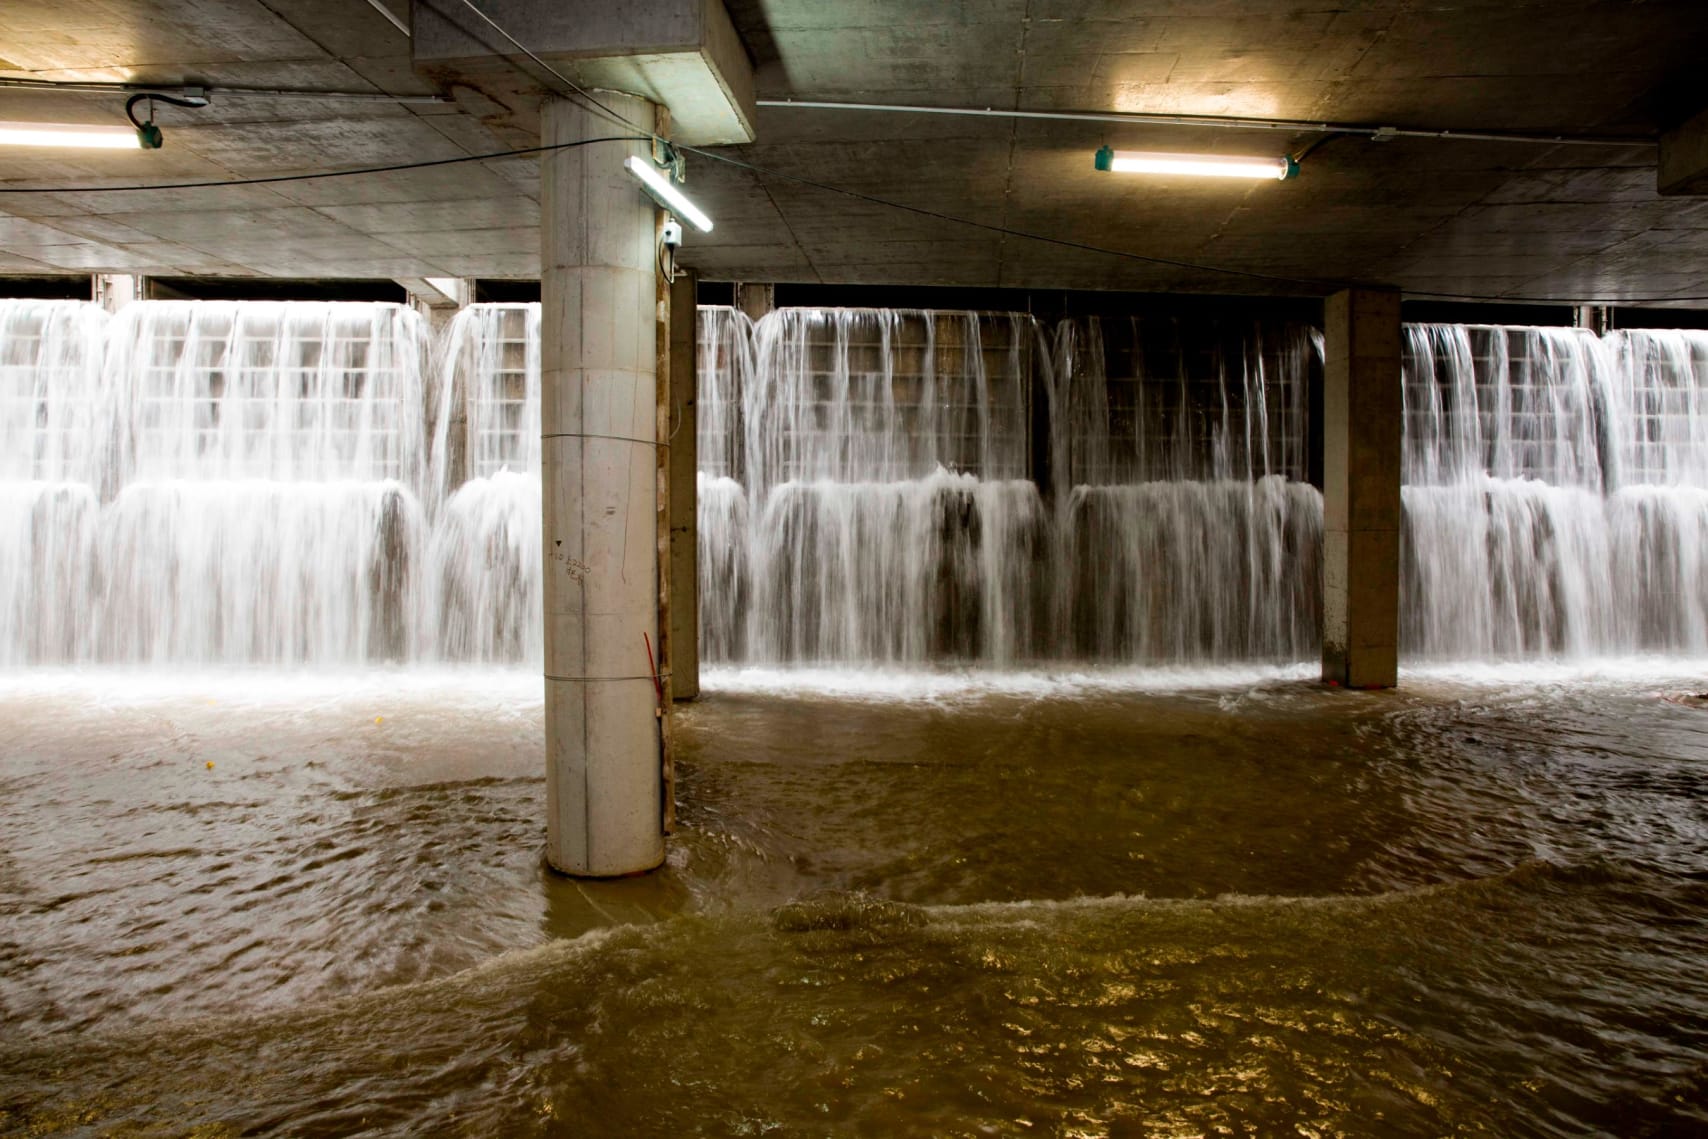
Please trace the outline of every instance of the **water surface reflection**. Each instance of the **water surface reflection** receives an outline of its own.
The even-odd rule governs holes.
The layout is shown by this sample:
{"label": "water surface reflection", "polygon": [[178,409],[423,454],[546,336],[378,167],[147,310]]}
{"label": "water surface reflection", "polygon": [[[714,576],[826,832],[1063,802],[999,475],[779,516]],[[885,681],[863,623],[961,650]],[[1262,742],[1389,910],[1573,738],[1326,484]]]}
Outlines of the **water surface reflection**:
{"label": "water surface reflection", "polygon": [[1400,693],[1325,691],[1291,673],[1178,677],[1167,687],[1119,677],[945,678],[915,686],[791,674],[734,676],[680,717],[681,827],[663,873],[619,883],[574,883],[542,872],[538,679],[526,676],[371,672],[355,678],[42,676],[13,680],[0,700],[10,737],[0,764],[0,1131],[627,1133],[1552,1135],[1683,1134],[1708,1126],[1708,712],[1659,699],[1690,674],[1413,673]]}

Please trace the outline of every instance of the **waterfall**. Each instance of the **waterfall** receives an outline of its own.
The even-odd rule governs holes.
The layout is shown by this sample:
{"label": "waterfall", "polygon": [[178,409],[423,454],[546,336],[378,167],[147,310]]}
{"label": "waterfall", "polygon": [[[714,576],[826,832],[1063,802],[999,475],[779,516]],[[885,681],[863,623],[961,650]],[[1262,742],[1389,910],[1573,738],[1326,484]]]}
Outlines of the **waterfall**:
{"label": "waterfall", "polygon": [[1412,657],[1461,659],[1701,650],[1708,648],[1708,584],[1701,552],[1708,522],[1708,423],[1701,396],[1708,377],[1708,335],[1682,332],[1615,332],[1602,339],[1582,330],[1485,326],[1418,325],[1406,329],[1402,645]]}
{"label": "waterfall", "polygon": [[436,656],[453,661],[537,661],[543,657],[540,307],[534,303],[465,306],[451,319],[434,367],[437,397],[431,479],[438,508],[427,551],[424,589],[429,619],[437,622]]}
{"label": "waterfall", "polygon": [[1054,606],[1058,652],[1080,658],[1115,661],[1295,660],[1315,655],[1320,621],[1321,494],[1305,480],[1308,449],[1308,379],[1321,357],[1320,337],[1305,327],[1136,318],[1120,321],[1064,321],[1057,329],[1052,387],[1052,467],[1061,503]]}
{"label": "waterfall", "polygon": [[93,623],[86,604],[92,593],[100,490],[113,463],[118,405],[101,389],[101,365],[107,314],[97,306],[83,302],[17,300],[0,302],[0,666],[69,660],[91,635]]}
{"label": "waterfall", "polygon": [[343,663],[415,656],[422,622],[412,582],[425,540],[424,489],[428,448],[422,361],[427,339],[418,317],[400,305],[152,302],[130,305],[110,320],[89,304],[0,303],[0,349],[5,358],[4,481],[0,483],[0,597],[6,608],[0,656],[7,664],[65,661]]}
{"label": "waterfall", "polygon": [[[1308,482],[1309,386],[1322,355],[1314,330],[1267,321],[1085,317],[1045,326],[1026,314],[854,309],[781,309],[756,323],[730,307],[699,311],[698,480],[702,657],[708,661],[867,664],[1299,660],[1318,651],[1322,498]],[[386,304],[138,302],[111,316],[87,302],[0,301],[0,666],[63,663],[348,665],[379,661],[537,662],[542,654],[539,306],[471,305],[436,338],[411,310]],[[1708,651],[1708,333],[1416,325],[1405,329],[1402,639],[1410,660]]]}
{"label": "waterfall", "polygon": [[[1294,659],[1316,652],[1321,496],[1303,481],[1308,428],[1307,379],[1321,352],[1308,329],[1185,325],[1176,321],[1063,321],[1051,335],[1026,315],[874,310],[781,310],[753,325],[751,351],[738,347],[745,320],[720,309],[703,315],[702,399],[716,392],[714,417],[701,423],[702,650],[707,660],[911,663],[945,660],[1000,664],[1039,659],[1162,660]],[[1041,409],[1050,429],[1035,431]]]}
{"label": "waterfall", "polygon": [[1021,315],[889,310],[779,310],[750,327],[741,315],[726,309],[703,313],[700,397],[702,652],[707,660],[914,662],[949,659],[1004,663],[1037,652],[1034,615],[1041,598],[1042,499],[1030,475],[1032,422],[1030,369],[1043,344],[1034,321]]}

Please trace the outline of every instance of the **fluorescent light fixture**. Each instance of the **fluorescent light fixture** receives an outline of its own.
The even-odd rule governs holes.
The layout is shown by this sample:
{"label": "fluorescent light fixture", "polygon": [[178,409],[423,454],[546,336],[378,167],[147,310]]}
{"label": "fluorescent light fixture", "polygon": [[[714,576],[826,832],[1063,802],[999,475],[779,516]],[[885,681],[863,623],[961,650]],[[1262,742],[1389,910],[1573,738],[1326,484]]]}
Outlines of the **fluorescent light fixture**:
{"label": "fluorescent light fixture", "polygon": [[1106,146],[1096,152],[1094,167],[1100,171],[1279,180],[1291,179],[1298,174],[1298,162],[1290,156],[1262,157],[1132,151],[1118,151]]}
{"label": "fluorescent light fixture", "polygon": [[635,156],[630,156],[625,161],[624,166],[639,179],[649,194],[663,207],[672,211],[702,232],[709,233],[713,228],[713,222],[674,185],[668,176],[650,163]]}
{"label": "fluorescent light fixture", "polygon": [[8,122],[0,122],[0,145],[113,149],[140,149],[144,147],[144,140],[136,127],[127,126]]}

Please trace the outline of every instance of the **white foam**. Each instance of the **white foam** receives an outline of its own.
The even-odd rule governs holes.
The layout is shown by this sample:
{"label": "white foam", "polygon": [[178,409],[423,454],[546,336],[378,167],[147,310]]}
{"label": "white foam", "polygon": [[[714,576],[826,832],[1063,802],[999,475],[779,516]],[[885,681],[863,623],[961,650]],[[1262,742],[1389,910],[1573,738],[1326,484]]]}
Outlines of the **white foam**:
{"label": "white foam", "polygon": [[1445,683],[1482,687],[1543,688],[1565,686],[1632,687],[1687,687],[1696,690],[1708,689],[1708,657],[1692,656],[1633,655],[1587,659],[1434,662],[1401,668],[1400,687],[1412,682]]}
{"label": "white foam", "polygon": [[988,696],[1069,697],[1096,694],[1130,692],[1218,691],[1310,679],[1318,673],[1315,663],[1299,663],[1283,665],[1219,665],[1128,668],[1025,669],[1006,671],[979,669],[947,670],[829,667],[718,667],[704,671],[701,687],[707,692],[748,695],[807,696],[892,701],[937,701]]}
{"label": "white foam", "polygon": [[207,702],[250,707],[310,706],[331,701],[374,703],[397,702],[510,707],[519,710],[543,705],[543,679],[533,669],[423,667],[334,670],[222,669],[131,669],[115,667],[47,668],[0,672],[0,701],[19,699],[51,699],[65,703],[117,707],[178,702]]}

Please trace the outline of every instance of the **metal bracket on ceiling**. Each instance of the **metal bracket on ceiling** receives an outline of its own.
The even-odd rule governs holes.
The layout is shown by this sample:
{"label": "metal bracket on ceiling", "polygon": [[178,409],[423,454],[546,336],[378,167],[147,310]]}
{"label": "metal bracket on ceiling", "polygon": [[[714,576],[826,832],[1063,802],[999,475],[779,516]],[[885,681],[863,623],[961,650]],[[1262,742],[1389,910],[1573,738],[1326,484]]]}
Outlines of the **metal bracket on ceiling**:
{"label": "metal bracket on ceiling", "polygon": [[672,183],[686,184],[684,156],[667,140],[654,136],[652,140],[652,158],[654,165],[668,170]]}
{"label": "metal bracket on ceiling", "polygon": [[[145,149],[160,149],[163,139],[162,132],[154,122],[154,105],[157,100],[176,106],[188,108],[202,108],[208,106],[209,100],[204,89],[197,87],[183,88],[181,94],[166,94],[161,92],[145,91],[131,95],[126,103],[125,110],[127,116],[136,128],[141,145]],[[148,117],[146,122],[138,120],[135,109],[138,104],[144,101],[148,102]]]}

